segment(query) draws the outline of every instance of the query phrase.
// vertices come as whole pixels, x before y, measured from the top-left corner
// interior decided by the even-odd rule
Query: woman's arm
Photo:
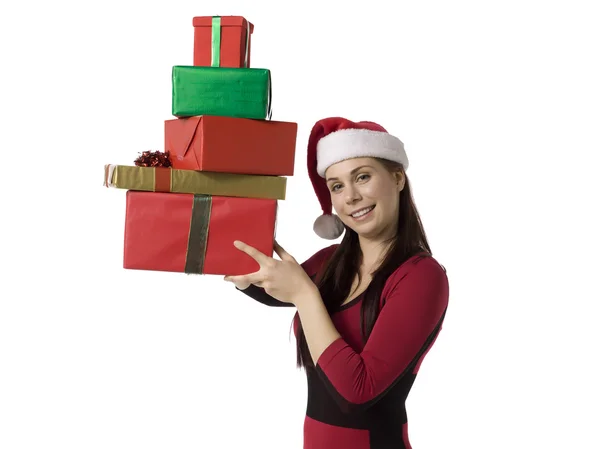
[[[329,388],[342,409],[347,412],[369,408],[386,394],[395,383],[408,373],[417,371],[420,363],[440,331],[448,302],[449,289],[446,274],[433,258],[425,258],[416,264],[406,273],[394,280],[395,285],[378,317],[372,332],[362,351],[356,352],[336,331],[318,292],[305,295],[297,304],[298,312],[306,337],[309,349],[320,377]]]

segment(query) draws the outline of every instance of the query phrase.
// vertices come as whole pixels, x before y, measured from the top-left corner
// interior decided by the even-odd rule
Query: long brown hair
[[[399,212],[397,232],[389,242],[383,261],[373,274],[372,279],[364,293],[361,308],[361,330],[364,343],[368,339],[380,311],[380,297],[387,279],[399,266],[411,257],[419,253],[432,255],[423,226],[412,196],[410,184],[402,165],[385,159],[376,158],[390,173],[401,172],[405,177],[405,185],[399,196]],[[362,256],[357,233],[345,225],[344,237],[320,272],[315,280],[326,308],[330,315],[338,309],[350,293],[355,276],[358,275],[360,284],[360,268]],[[308,347],[305,335],[298,315],[296,317],[298,329],[297,339],[297,368],[315,368]]]

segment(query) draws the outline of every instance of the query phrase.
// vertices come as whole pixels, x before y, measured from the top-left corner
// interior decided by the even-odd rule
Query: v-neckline
[[[347,309],[351,307],[362,300],[364,295],[366,291],[366,289],[365,289],[357,296],[352,299],[346,303],[339,306],[337,310],[338,311],[342,311]]]

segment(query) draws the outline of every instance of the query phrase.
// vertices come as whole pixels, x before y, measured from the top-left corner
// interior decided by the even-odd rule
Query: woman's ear
[[[401,171],[397,171],[399,172],[395,172],[395,176],[397,187],[398,185],[398,190],[399,192],[403,190],[405,185],[405,178],[406,180],[404,173]]]

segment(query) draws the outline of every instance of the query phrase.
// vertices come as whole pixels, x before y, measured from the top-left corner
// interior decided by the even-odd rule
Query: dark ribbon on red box
[[[210,218],[211,214],[212,198],[210,195],[202,195],[196,194],[193,199],[192,214],[190,224],[190,230],[188,238],[188,242],[186,258],[185,273],[190,274],[202,274],[204,266]]]

